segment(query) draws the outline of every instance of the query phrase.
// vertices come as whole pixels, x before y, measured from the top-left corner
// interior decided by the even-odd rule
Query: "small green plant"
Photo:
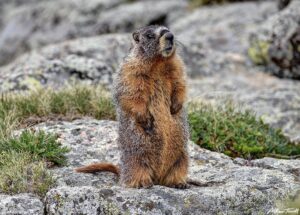
[[[268,63],[269,61],[269,48],[270,44],[268,42],[264,41],[258,41],[255,43],[253,42],[251,46],[250,46],[248,50],[248,54],[250,58],[253,62],[254,63],[258,65],[264,65]]]
[[[65,154],[70,150],[66,147],[62,147],[58,141],[56,135],[48,134],[43,131],[34,132],[34,131],[25,130],[17,137],[12,137],[8,139],[4,140],[0,140],[0,152],[5,152],[14,151],[18,153],[27,153],[32,155],[34,161],[44,160],[48,162],[51,162],[57,165],[61,165],[66,164],[66,159]]]
[[[25,152],[20,153],[13,151],[9,151],[5,152],[0,152],[0,192],[11,194],[15,193],[30,192],[38,194],[39,196],[43,197],[46,193],[53,185],[54,181],[52,176],[46,168],[44,162],[40,161],[34,162],[33,155]]]
[[[300,155],[300,145],[296,145],[290,142],[288,138],[285,137],[279,129],[275,129],[266,124],[260,119],[258,119],[252,111],[247,110],[243,110],[234,106],[231,102],[223,105],[215,105],[200,103],[193,103],[189,105],[189,113],[188,117],[190,125],[192,140],[197,144],[204,148],[214,151],[222,152],[232,157],[242,157],[248,159],[260,158],[266,156],[274,156],[285,157],[297,155]]]

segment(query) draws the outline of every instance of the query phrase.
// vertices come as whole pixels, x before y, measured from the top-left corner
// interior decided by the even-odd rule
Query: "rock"
[[[87,2],[83,0],[61,0],[59,1],[51,1],[25,5],[12,12],[6,21],[0,36],[0,65],[9,62],[22,53],[48,45],[71,39],[98,35],[102,33],[121,32],[129,32],[138,27],[156,23],[167,24],[168,17],[174,11],[182,10],[188,5],[183,1],[162,1],[158,4],[154,4],[149,1],[143,1],[127,4],[125,0],[90,0]]]
[[[286,160],[282,160],[271,158],[261,158],[263,159],[258,159],[251,162],[252,165],[269,169],[276,169],[286,173],[289,174],[291,173],[295,175],[299,178],[300,178],[300,167],[299,169],[300,164],[300,160],[292,160],[294,161]]]
[[[288,7],[288,4],[292,1],[290,0],[278,0],[278,9],[281,10],[285,8],[287,5]]]
[[[276,6],[271,2],[262,2],[260,3],[250,2],[239,3],[208,7],[201,7],[193,12],[189,15],[171,24],[170,28],[176,33],[178,39],[186,45],[193,46],[208,48],[218,51],[227,52],[243,53],[247,50],[248,42],[246,37],[250,32],[250,30],[255,28],[255,25],[262,23],[266,17],[270,16],[276,12]]]
[[[87,83],[100,84],[109,88],[111,87],[114,75],[118,69],[120,64],[128,53],[131,45],[131,35],[127,34],[110,34],[96,37],[84,38],[47,46],[40,50],[33,51],[20,57],[13,62],[5,66],[0,67],[0,92],[27,90],[48,86],[46,87],[58,88],[63,87],[66,83],[75,81]],[[194,53],[193,49],[186,49],[179,46],[178,52],[185,60],[188,75],[192,77],[200,76],[211,75],[210,71],[220,71],[225,67],[229,70],[234,69],[235,65],[245,64],[245,58],[240,54],[223,53],[210,50],[205,51],[201,50]],[[194,68],[194,63],[201,67],[197,68],[199,72],[193,72]],[[200,60],[198,55],[203,55],[204,60]]]
[[[293,80],[285,80],[266,74],[258,68],[249,69],[242,66],[240,66],[235,68],[230,72],[205,78],[190,80],[189,83],[189,96],[190,100],[208,100],[216,102],[224,102],[224,100],[232,100],[238,104],[253,111],[267,123],[276,128],[281,128],[286,135],[292,139],[292,141],[300,142],[299,129],[300,131],[300,83]]]
[[[96,22],[100,12],[115,6],[122,2],[122,0],[92,0],[87,2],[82,0],[68,1],[70,0],[64,0],[60,1],[53,1],[35,2],[35,4],[30,4],[30,2],[12,10],[6,19],[5,25],[0,33],[0,65],[2,65],[9,62],[22,53],[38,48],[48,44],[60,42],[77,37],[90,36],[97,35],[97,32],[94,31]]]
[[[194,46],[187,46],[179,44],[179,51],[185,63],[188,76],[192,78],[199,78],[209,76],[216,74],[223,73],[230,70],[235,63],[226,57],[226,54],[216,51],[210,49],[202,48],[200,49]]]
[[[250,38],[251,46],[249,49],[249,55],[254,63],[266,65],[268,72],[283,78],[289,78],[300,79],[300,1],[292,1],[288,7],[271,17],[257,30],[251,34]]]
[[[192,76],[206,75],[210,75],[223,72],[223,71],[231,69],[231,65],[236,63],[229,60],[224,57],[224,53],[231,53],[243,55],[246,53],[249,43],[247,39],[251,31],[256,29],[256,25],[262,23],[265,19],[273,14],[277,11],[276,6],[273,2],[266,2],[255,3],[257,2],[247,2],[223,5],[219,6],[201,7],[190,14],[179,19],[170,25],[171,30],[174,31],[177,38],[183,45],[187,52],[184,56],[190,68]],[[188,59],[196,59],[192,61]]]
[[[101,84],[105,86],[111,85],[114,73],[118,68],[120,63],[129,51],[130,43],[130,36],[126,34],[107,35],[64,42],[60,44],[48,46],[39,51],[34,51],[21,57],[12,63],[6,66],[0,68],[0,92],[31,89],[43,86],[47,86],[57,88],[64,86],[66,82],[78,81],[97,84]]]
[[[193,186],[187,190],[179,190],[155,185],[152,189],[131,189],[120,187],[117,178],[111,173],[83,174],[71,171],[76,167],[93,162],[101,161],[112,162],[118,165],[119,159],[116,142],[117,134],[117,122],[101,121],[86,118],[70,122],[50,122],[39,124],[35,128],[59,134],[60,141],[62,145],[70,147],[71,151],[67,155],[69,162],[68,167],[56,168],[52,171],[58,181],[57,186],[48,192],[45,199],[45,206],[47,214],[58,214],[67,211],[71,214],[216,214],[220,213],[231,214],[249,213],[254,214],[265,214],[275,206],[275,200],[283,198],[293,190],[298,189],[299,183],[299,177],[293,172],[288,172],[280,168],[269,168],[262,165],[252,165],[238,163],[223,154],[202,149],[191,142],[188,144],[190,160],[189,178],[202,183],[202,187]],[[289,160],[290,164],[297,161]],[[275,159],[276,162],[286,162]],[[299,171],[299,166],[294,165]]]
[[[28,4],[32,5],[38,2],[47,1],[49,0],[8,0],[10,1],[4,0],[0,0],[0,35],[2,30],[2,29],[6,22],[7,23],[9,20],[10,15],[11,11],[12,11],[21,6],[25,4],[30,5]],[[1,56],[0,58],[1,60]]]
[[[35,196],[31,194],[23,193],[25,194],[20,194],[12,196],[0,194],[0,214],[10,214],[39,215],[44,214],[44,206],[41,200]]]
[[[28,30],[27,40],[21,39],[22,45],[14,40],[12,45],[4,39],[13,37],[9,31],[2,41],[0,35],[0,44],[7,45],[10,49],[0,49],[2,51],[27,47],[26,50],[37,49],[44,45],[75,37],[90,36],[91,31],[99,32],[102,28],[102,33],[118,31],[131,31],[139,25],[150,24],[155,22],[172,23],[171,28],[178,35],[179,41],[184,40],[184,45],[178,44],[178,51],[185,61],[188,73],[190,77],[206,76],[231,70],[237,64],[246,64],[246,59],[243,54],[245,43],[242,39],[254,24],[261,21],[264,17],[272,13],[274,5],[267,2],[259,4],[252,3],[234,4],[230,8],[229,6],[198,9],[190,15],[178,21],[172,15],[184,11],[187,3],[183,1],[163,1],[154,5],[149,1],[139,1],[134,3],[117,5],[120,0],[108,1],[93,0],[86,4],[78,0],[72,3],[64,1],[59,2],[48,2],[30,7],[24,6],[12,15],[10,20],[16,20],[16,24],[21,26],[22,34]],[[15,61],[4,67],[0,67],[0,91],[23,90],[44,86],[59,87],[64,83],[72,79],[110,86],[113,75],[116,71],[121,60],[128,52],[130,44],[129,36],[120,36],[110,35],[97,38],[86,38],[60,43],[26,54]],[[97,7],[106,10],[99,14],[99,19],[94,17],[94,13],[89,12]],[[86,24],[82,21],[87,14],[91,14],[90,20],[96,20],[94,24]],[[231,30],[236,31],[243,29],[236,39],[232,35]],[[68,13],[76,7],[81,7],[77,12]],[[224,35],[227,42],[223,43],[219,35]],[[120,15],[119,19],[112,19],[115,13]],[[210,36],[214,34],[216,38],[212,42]],[[28,25],[32,25],[35,31],[31,31]],[[54,22],[55,18],[60,18],[60,22]],[[242,16],[240,11],[245,12],[247,16]],[[222,14],[230,18],[224,20]],[[204,35],[195,39],[194,35]],[[237,19],[239,15],[246,18]],[[78,20],[78,28],[74,27]],[[8,27],[13,22],[6,23]],[[53,23],[48,26],[43,23]],[[32,19],[32,14],[37,17]],[[49,35],[49,41],[47,37],[43,35]],[[135,13],[128,13],[135,10]],[[231,29],[227,31],[221,29]],[[66,35],[76,35],[70,37]],[[19,33],[14,31],[12,33]]]
[[[178,10],[182,10],[186,9],[187,5],[186,1],[167,1],[165,0],[155,4],[151,1],[140,1],[130,4],[124,4],[112,9],[107,12],[100,15],[100,21],[97,27],[98,31],[102,33],[113,32],[131,32],[140,27],[147,25],[155,24],[168,25],[168,17],[174,12],[172,11],[178,12]]]

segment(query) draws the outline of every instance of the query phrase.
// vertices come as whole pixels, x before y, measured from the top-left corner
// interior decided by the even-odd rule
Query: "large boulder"
[[[150,1],[139,1],[132,3],[128,3],[124,0],[91,0],[87,1],[81,0],[56,0],[32,4],[25,4],[9,13],[6,18],[2,33],[0,30],[0,65],[11,61],[20,54],[30,50],[39,48],[46,45],[64,41],[70,39],[98,35],[102,33],[117,32],[130,32],[135,28],[151,24],[167,24],[170,15],[186,8],[187,4],[183,1],[162,1],[158,4],[154,4]]]
[[[89,36],[98,34],[94,30],[97,18],[101,12],[109,9],[123,2],[120,0],[91,0],[87,2],[82,0],[55,0],[51,1],[47,0],[40,1],[34,0],[28,1],[10,1],[3,4],[3,10],[6,13],[1,17],[4,24],[0,33],[0,66],[11,61],[17,56],[27,51],[41,47],[47,44],[59,42],[76,37]]]
[[[39,51],[32,51],[31,53],[25,54],[12,63],[6,66],[0,68],[0,92],[16,90],[26,90],[46,86],[56,88],[62,87],[66,83],[77,81],[97,84],[101,84],[105,86],[111,86],[113,75],[118,68],[120,63],[126,55],[129,50],[130,44],[130,36],[126,34],[112,34],[98,37],[87,38],[64,42],[57,45],[51,45]]]
[[[251,161],[240,159],[233,160],[222,154],[202,149],[193,143],[188,144],[190,159],[189,178],[202,183],[200,187],[194,186],[187,190],[179,190],[155,185],[152,189],[127,189],[120,186],[117,177],[111,173],[85,174],[75,173],[73,168],[93,162],[102,161],[112,162],[116,164],[120,161],[116,143],[117,135],[117,122],[95,120],[86,118],[72,122],[49,122],[38,125],[34,128],[57,133],[63,146],[69,146],[71,150],[67,155],[69,163],[66,167],[52,169],[52,171],[57,180],[57,185],[47,193],[45,200],[46,214],[63,214],[67,211],[71,214],[198,214],[216,214],[220,213],[231,214],[249,213],[254,214],[266,214],[272,209],[276,208],[276,201],[286,197],[291,191],[299,189],[299,175],[295,174],[300,169],[299,160],[281,161],[274,158],[273,163],[285,163],[285,169],[274,166],[265,165],[263,159]]]
[[[255,64],[262,64],[267,66],[267,71],[277,76],[284,78],[289,78],[300,79],[300,1],[292,1],[289,6],[277,14],[271,17],[261,25],[262,26],[252,33],[250,37],[251,46],[249,49],[249,55]]]

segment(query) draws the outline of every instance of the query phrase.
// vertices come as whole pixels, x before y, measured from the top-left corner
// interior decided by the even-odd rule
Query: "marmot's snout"
[[[165,34],[165,39],[171,42],[172,43],[173,43],[174,37],[174,35],[170,32],[169,32]]]
[[[160,45],[161,51],[163,56],[166,57],[168,57],[172,55],[175,50],[174,40],[174,36],[170,31],[164,30],[161,32]]]

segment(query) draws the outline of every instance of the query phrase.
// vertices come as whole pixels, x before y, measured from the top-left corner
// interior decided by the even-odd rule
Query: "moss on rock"
[[[264,65],[268,63],[269,61],[269,53],[268,55],[270,45],[268,42],[264,41],[257,41],[257,42],[252,44],[249,48],[248,50],[248,54],[250,58],[255,64],[260,65]]]

